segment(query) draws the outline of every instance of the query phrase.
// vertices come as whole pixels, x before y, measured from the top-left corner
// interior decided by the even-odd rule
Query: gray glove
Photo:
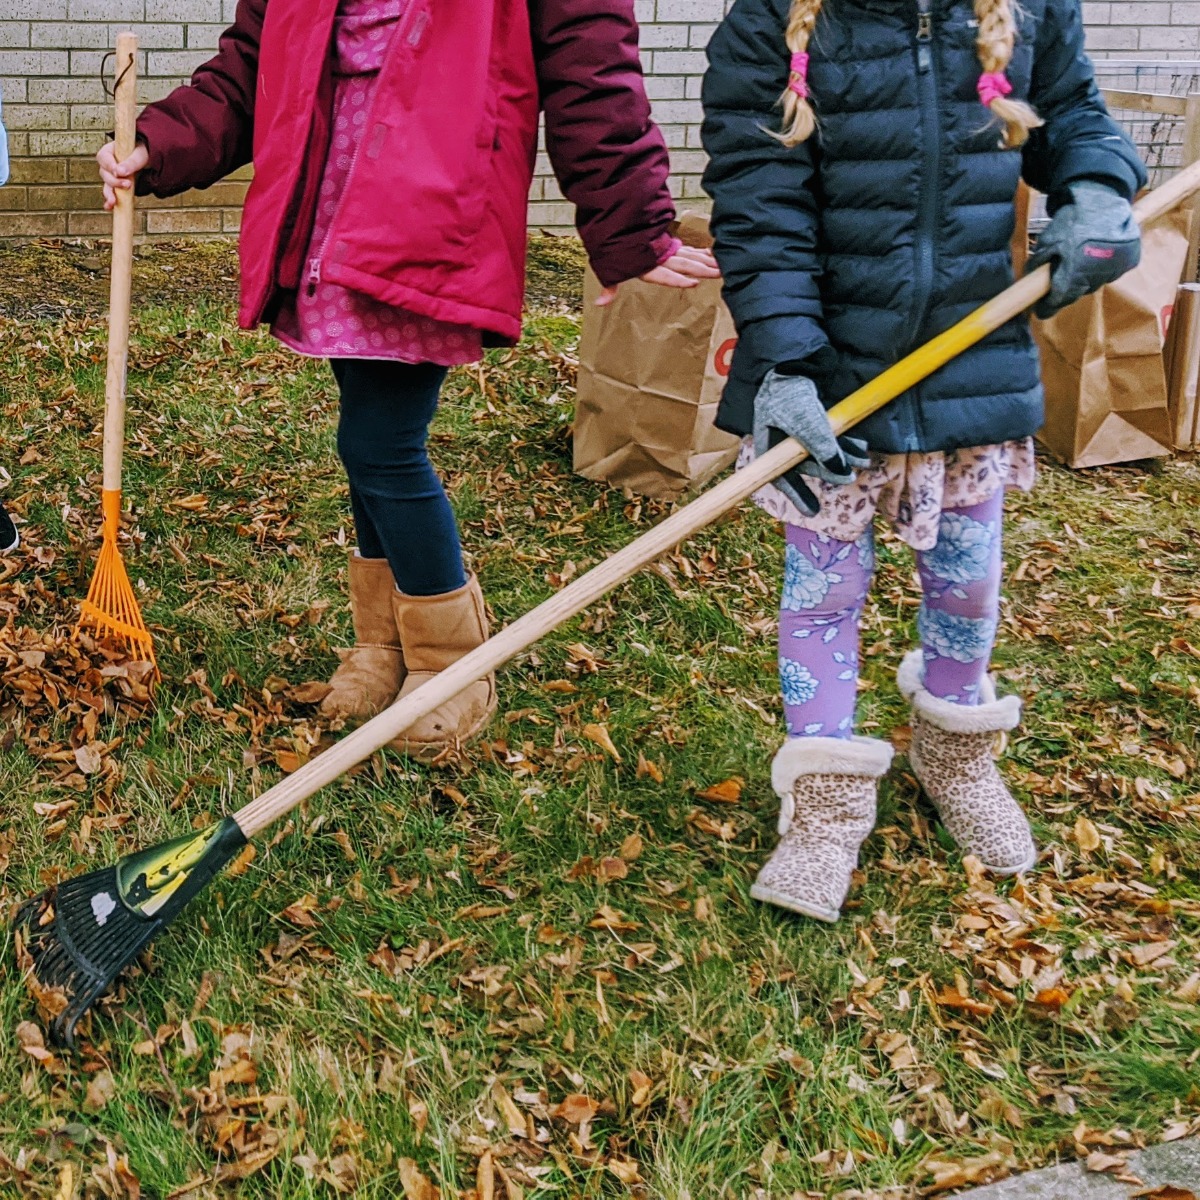
[[[1030,257],[1028,270],[1032,271],[1046,263],[1052,263],[1052,289],[1035,308],[1036,315],[1044,319],[1117,279],[1139,264],[1141,253],[1141,234],[1128,201],[1108,187],[1086,181],[1069,185],[1072,202],[1060,208],[1038,240],[1034,254]]]
[[[813,492],[803,481],[803,475],[819,478],[834,485],[850,484],[855,478],[855,468],[869,466],[867,445],[859,439],[836,436],[814,383],[805,376],[783,374],[773,369],[765,379],[755,399],[753,436],[756,455],[760,456],[790,436],[809,451],[810,457],[775,481],[775,485],[806,515],[813,516],[819,511],[820,504]]]

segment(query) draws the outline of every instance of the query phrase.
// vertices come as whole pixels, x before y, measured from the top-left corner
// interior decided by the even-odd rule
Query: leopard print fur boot
[[[888,770],[894,753],[889,743],[869,738],[800,737],[788,740],[773,760],[772,783],[780,798],[779,843],[750,889],[751,897],[825,922],[837,922],[858,860],[859,849],[875,824],[877,780]]]
[[[924,662],[921,649],[906,655],[898,674],[899,689],[912,704],[912,742],[908,758],[921,787],[938,812],[941,822],[964,853],[974,855],[986,869],[997,875],[1016,875],[1032,869],[1038,857],[1028,820],[1002,779],[993,754],[998,738],[1018,725],[1022,704],[1016,695],[998,699],[991,678],[984,677],[978,705],[968,706],[936,698],[923,688]]]

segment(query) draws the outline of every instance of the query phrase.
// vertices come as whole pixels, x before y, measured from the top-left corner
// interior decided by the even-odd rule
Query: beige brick
[[[28,135],[30,151],[33,156],[78,156],[95,155],[104,140],[94,132],[32,132]],[[10,151],[17,154],[10,144]]]
[[[100,208],[103,199],[98,180],[93,187],[79,186],[33,186],[28,189],[29,200],[28,207],[30,211],[70,211],[93,210]]]
[[[67,233],[73,237],[107,237],[111,235],[113,227],[113,219],[111,214],[100,210],[72,212],[67,215]],[[140,235],[145,234],[146,218],[145,213],[137,212],[135,216],[135,234]]]
[[[69,110],[63,106],[47,105],[13,104],[8,103],[4,105],[4,122],[9,130],[52,130],[67,129],[69,125]]]
[[[221,215],[219,211],[211,209],[179,209],[151,211],[147,213],[147,232],[151,234],[171,234],[216,233],[221,231]]]
[[[21,213],[0,213],[0,239],[48,236],[64,236],[67,230],[66,213],[43,213],[33,214]]]
[[[0,188],[0,211],[25,211],[28,207],[28,191],[25,187],[8,185]]]
[[[62,184],[67,182],[67,160],[52,158],[22,158],[12,160],[10,164],[11,169],[10,184]]]

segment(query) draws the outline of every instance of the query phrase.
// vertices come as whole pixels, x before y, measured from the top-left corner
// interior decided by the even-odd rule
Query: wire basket
[[[1104,60],[1095,63],[1098,85],[1103,89],[1183,97],[1200,91],[1200,61],[1150,62],[1127,62],[1115,60]],[[1151,186],[1159,186],[1182,166],[1184,117],[1127,110],[1113,107],[1112,115],[1132,137],[1151,173]]]
[[[1200,61],[1165,61],[1147,62],[1116,60],[1100,60],[1095,62],[1097,82],[1101,89],[1183,97],[1200,90]],[[1184,117],[1152,113],[1111,106],[1111,115],[1131,136],[1150,172],[1150,186],[1159,186],[1183,165]],[[1048,223],[1045,197],[1039,195],[1034,198],[1029,220],[1030,237],[1036,237]]]

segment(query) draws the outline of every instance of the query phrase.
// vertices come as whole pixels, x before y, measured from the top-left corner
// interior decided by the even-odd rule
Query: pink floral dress
[[[334,88],[332,131],[308,253],[308,278],[283,306],[272,327],[274,336],[302,355],[325,358],[383,359],[450,366],[476,361],[482,354],[481,331],[415,314],[321,279],[319,265],[367,125],[374,91],[393,34],[408,4],[408,0],[340,0],[335,26],[333,66]]]
[[[806,481],[822,505],[816,517],[808,518],[780,491],[771,484],[754,494],[755,502],[778,520],[847,542],[857,542],[881,511],[901,539],[916,550],[932,550],[937,544],[942,510],[976,506],[1006,487],[1029,491],[1033,486],[1036,470],[1033,440],[1028,438],[998,444],[944,452],[873,455],[870,467],[860,470],[853,484],[838,488],[813,477]],[[748,438],[738,460],[739,469],[754,459],[753,444]]]

